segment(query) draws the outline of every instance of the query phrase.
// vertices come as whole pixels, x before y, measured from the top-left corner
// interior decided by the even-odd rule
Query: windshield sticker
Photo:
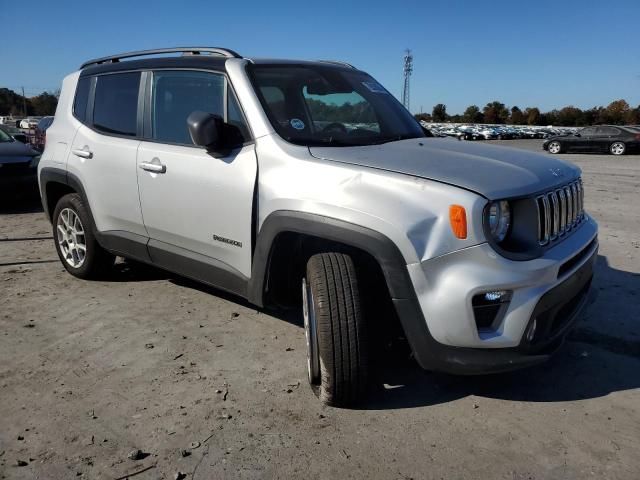
[[[365,81],[361,83],[370,91],[374,93],[387,93],[387,92],[382,85],[381,85],[375,81],[371,80],[373,81]]]
[[[299,130],[304,130],[305,126],[304,122],[302,120],[295,118],[294,118],[290,120],[290,124],[294,129]]]

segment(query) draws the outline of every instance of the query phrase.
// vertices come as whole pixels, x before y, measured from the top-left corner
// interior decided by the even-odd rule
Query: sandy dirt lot
[[[0,206],[0,479],[125,478],[136,473],[135,480],[184,478],[189,479],[257,478],[480,479],[638,479],[640,473],[640,156],[562,155],[583,168],[587,209],[599,220],[601,245],[594,288],[599,293],[558,355],[549,364],[516,373],[472,378],[444,376],[421,371],[411,360],[399,354],[385,359],[373,382],[370,400],[359,409],[323,408],[306,384],[304,334],[296,314],[259,311],[239,299],[158,270],[121,263],[109,281],[91,282],[77,280],[66,273],[57,258],[51,238],[51,229],[37,202],[3,200]],[[539,150],[541,141],[504,141],[505,145]],[[138,448],[142,458],[131,460],[127,455]]]

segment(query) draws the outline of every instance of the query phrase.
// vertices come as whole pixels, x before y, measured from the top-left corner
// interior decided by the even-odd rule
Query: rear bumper
[[[506,371],[529,366],[546,361],[560,346],[590,297],[590,286],[598,248],[595,222],[590,222],[540,259],[524,262],[513,262],[494,255],[486,256],[488,252],[483,245],[445,256],[433,264],[414,265],[410,272],[417,295],[415,299],[395,299],[394,303],[417,361],[425,369],[457,374],[479,374]],[[490,290],[508,290],[514,293],[502,319],[489,331],[477,327],[471,300],[476,293]],[[527,340],[528,333],[535,318],[537,332]]]

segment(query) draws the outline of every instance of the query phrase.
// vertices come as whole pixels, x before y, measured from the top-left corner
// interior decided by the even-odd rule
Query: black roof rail
[[[331,64],[343,66],[354,69],[357,69],[353,65],[346,62],[330,60],[318,60],[318,62]]]
[[[130,52],[93,59],[83,63],[80,68],[80,70],[92,65],[97,65],[105,63],[116,63],[123,59],[137,57],[155,55],[160,54],[179,53],[190,55],[212,54],[230,58],[242,58],[238,53],[230,49],[211,47],[176,47],[169,48],[146,50]]]

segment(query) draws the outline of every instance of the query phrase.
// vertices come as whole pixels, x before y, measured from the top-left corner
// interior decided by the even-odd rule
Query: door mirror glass
[[[187,122],[189,133],[194,144],[200,146],[206,147],[208,149],[213,149],[221,142],[220,133],[222,129],[223,119],[218,115],[213,114],[201,111],[193,111],[187,118]]]

